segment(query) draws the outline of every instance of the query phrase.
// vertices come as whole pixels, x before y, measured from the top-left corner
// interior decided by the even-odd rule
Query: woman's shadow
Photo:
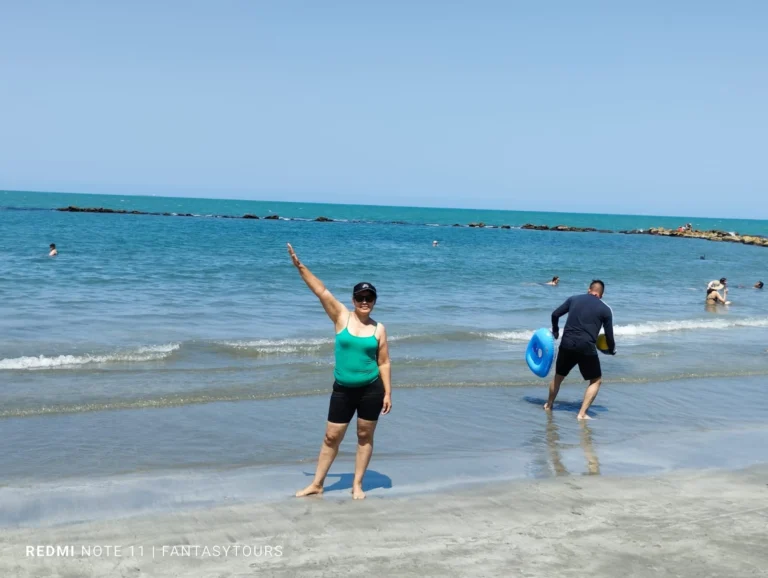
[[[392,489],[392,481],[390,477],[370,469],[365,472],[362,485],[364,492],[379,488],[388,489]],[[329,478],[334,477],[340,478],[329,486],[324,486],[324,492],[338,491],[343,490],[351,490],[354,477],[354,473],[329,474],[325,477]],[[314,473],[308,472],[303,472],[307,476],[314,476]]]

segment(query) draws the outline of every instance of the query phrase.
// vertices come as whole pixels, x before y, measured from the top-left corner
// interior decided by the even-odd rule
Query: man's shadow
[[[582,401],[571,402],[569,401],[558,401],[556,400],[551,411],[565,411],[574,413],[578,413],[581,409]],[[609,411],[605,406],[593,403],[587,412],[587,416],[595,413],[603,413]],[[524,396],[524,400],[529,403],[543,407],[547,400],[543,398],[537,398],[529,396]]]
[[[364,492],[379,488],[388,489],[392,489],[392,481],[390,477],[373,470],[368,469],[364,475],[362,486]],[[324,492],[338,491],[343,490],[351,490],[354,477],[354,473],[329,474],[325,477],[338,477],[339,479],[330,486],[324,486]],[[303,472],[307,476],[314,476],[314,473],[308,472]]]

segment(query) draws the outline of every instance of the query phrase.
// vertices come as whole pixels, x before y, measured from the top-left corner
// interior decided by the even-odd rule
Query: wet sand
[[[33,529],[8,529],[0,532],[0,575],[24,577],[54,576],[189,577],[292,576],[542,576],[651,577],[766,576],[768,555],[768,466],[756,466],[745,470],[680,472],[656,477],[567,476],[539,481],[522,480],[402,497],[371,496],[359,503],[338,492],[321,498],[287,499],[278,502],[242,505]],[[46,557],[29,556],[48,546],[71,549]]]

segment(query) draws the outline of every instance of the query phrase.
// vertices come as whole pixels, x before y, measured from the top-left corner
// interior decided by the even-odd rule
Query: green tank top
[[[378,341],[375,335],[364,337],[353,336],[346,326],[342,331],[336,334],[335,343],[335,361],[334,378],[339,385],[347,387],[363,387],[373,382],[379,377],[378,356]]]

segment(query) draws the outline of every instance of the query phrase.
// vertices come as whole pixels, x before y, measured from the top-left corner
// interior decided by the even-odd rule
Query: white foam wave
[[[721,330],[742,327],[768,327],[768,318],[745,318],[728,320],[724,319],[708,319],[650,322],[637,324],[621,325],[615,327],[614,331],[615,335],[628,336],[646,335],[656,333],[693,330]]]
[[[505,341],[529,341],[533,335],[534,331],[511,331],[509,332],[498,332],[484,333],[483,335],[488,338]]]
[[[88,354],[82,355],[36,356],[29,356],[4,359],[0,360],[0,370],[22,370],[49,369],[74,367],[91,364],[137,362],[156,361],[164,359],[180,348],[180,344],[175,343],[143,347],[133,350],[100,355]]]
[[[313,351],[319,350],[323,346],[333,342],[329,339],[285,339],[275,340],[264,339],[260,340],[224,341],[219,344],[240,350],[248,350],[266,354],[291,353]]]
[[[712,319],[682,320],[651,322],[614,326],[614,332],[615,336],[640,336],[668,332],[702,330],[723,330],[741,327],[768,327],[768,318],[745,318],[741,319]],[[506,341],[529,341],[534,331],[509,331],[507,332],[493,332],[481,334],[487,338]]]

